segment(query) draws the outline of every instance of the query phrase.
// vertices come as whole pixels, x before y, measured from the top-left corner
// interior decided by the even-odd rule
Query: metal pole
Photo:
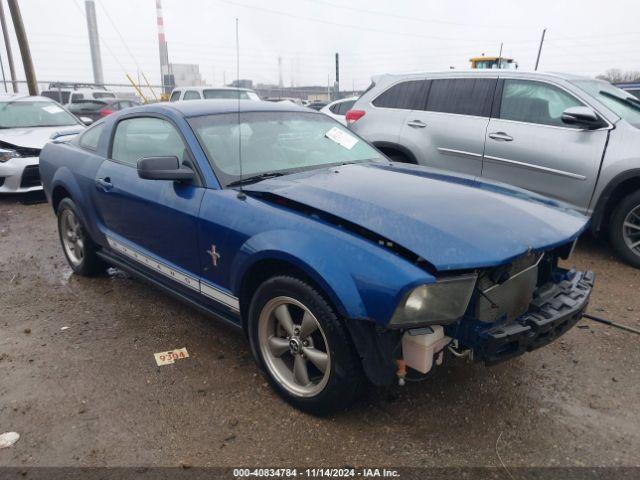
[[[23,22],[19,6],[17,0],[7,0],[9,8],[12,18],[15,32],[20,50],[24,69],[30,95],[38,95],[38,87],[26,33]]]
[[[536,60],[535,66],[534,70],[537,71],[541,54],[543,44],[545,36],[546,30],[546,28],[543,30],[540,42]]]
[[[340,80],[339,69],[339,54],[335,52],[335,76],[336,74],[335,81],[335,98],[333,99],[337,99],[339,96],[339,84]]]
[[[94,84],[103,85],[104,83],[103,69],[102,67],[100,45],[96,16],[96,12],[94,0],[85,0],[86,18],[89,40],[92,64],[94,80]]]
[[[0,54],[0,67],[2,75],[2,79],[4,86],[5,93],[8,93],[7,85],[5,75],[4,67]]]
[[[14,93],[18,93],[18,84],[16,76],[15,71],[9,34],[6,23],[3,4],[3,0],[0,0],[0,23],[3,33],[6,51],[7,51],[8,62],[11,78]]]
[[[498,69],[502,68],[501,67],[501,60],[503,48],[503,42],[501,42],[498,59]]]

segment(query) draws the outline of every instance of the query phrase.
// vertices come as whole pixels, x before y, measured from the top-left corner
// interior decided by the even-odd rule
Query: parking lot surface
[[[246,466],[501,466],[562,466],[640,465],[640,336],[586,320],[550,346],[491,368],[450,358],[426,381],[385,389],[374,389],[349,411],[320,419],[298,412],[279,399],[256,368],[242,334],[182,304],[146,284],[117,271],[94,279],[72,275],[58,242],[55,218],[48,204],[23,204],[17,197],[0,199],[0,432],[16,431],[22,436],[14,446],[0,451],[0,466],[126,466],[137,465]],[[585,236],[570,263],[597,273],[590,313],[640,328],[640,272],[617,261],[606,245]],[[191,357],[163,367],[156,366],[153,353],[183,347]]]

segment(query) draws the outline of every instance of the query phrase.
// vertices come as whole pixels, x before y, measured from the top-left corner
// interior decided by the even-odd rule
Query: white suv
[[[51,84],[48,89],[41,92],[40,95],[56,101],[61,104],[66,105],[79,102],[83,100],[100,99],[115,99],[116,97],[115,93],[99,87],[87,87],[63,84],[58,85],[54,84]]]
[[[241,100],[249,100],[260,101],[260,98],[256,92],[250,89],[230,87],[191,86],[185,87],[177,87],[173,89],[169,99],[170,102],[185,100],[214,99],[237,99],[239,95]]]

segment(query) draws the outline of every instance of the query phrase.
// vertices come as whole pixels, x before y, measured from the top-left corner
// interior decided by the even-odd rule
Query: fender
[[[598,200],[592,216],[591,228],[593,232],[599,232],[602,226],[606,212],[606,208],[609,201],[618,187],[623,183],[634,178],[640,180],[640,168],[637,168],[624,171],[616,176],[611,180],[609,182],[603,190]]]
[[[341,315],[354,319],[369,319],[383,325],[389,322],[397,304],[408,289],[420,283],[430,283],[436,280],[430,274],[405,260],[369,242],[351,237],[347,242],[338,235],[326,235],[319,231],[299,231],[284,229],[265,232],[250,238],[241,247],[233,262],[231,282],[232,291],[238,294],[246,272],[257,262],[267,259],[286,261],[305,272],[329,296]]]

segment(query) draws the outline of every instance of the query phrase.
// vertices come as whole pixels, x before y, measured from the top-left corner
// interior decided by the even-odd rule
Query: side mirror
[[[188,181],[195,178],[195,172],[190,168],[185,166],[181,166],[177,156],[165,156],[163,157],[149,157],[138,160],[137,165],[138,176],[143,179],[156,180]]]
[[[576,125],[581,126],[587,129],[596,129],[604,127],[606,124],[596,113],[593,109],[583,106],[571,107],[566,109],[562,114],[561,118],[564,123],[571,125]]]
[[[88,126],[95,122],[94,121],[94,120],[90,118],[85,116],[81,116],[80,118],[79,116],[80,121],[86,126]]]

